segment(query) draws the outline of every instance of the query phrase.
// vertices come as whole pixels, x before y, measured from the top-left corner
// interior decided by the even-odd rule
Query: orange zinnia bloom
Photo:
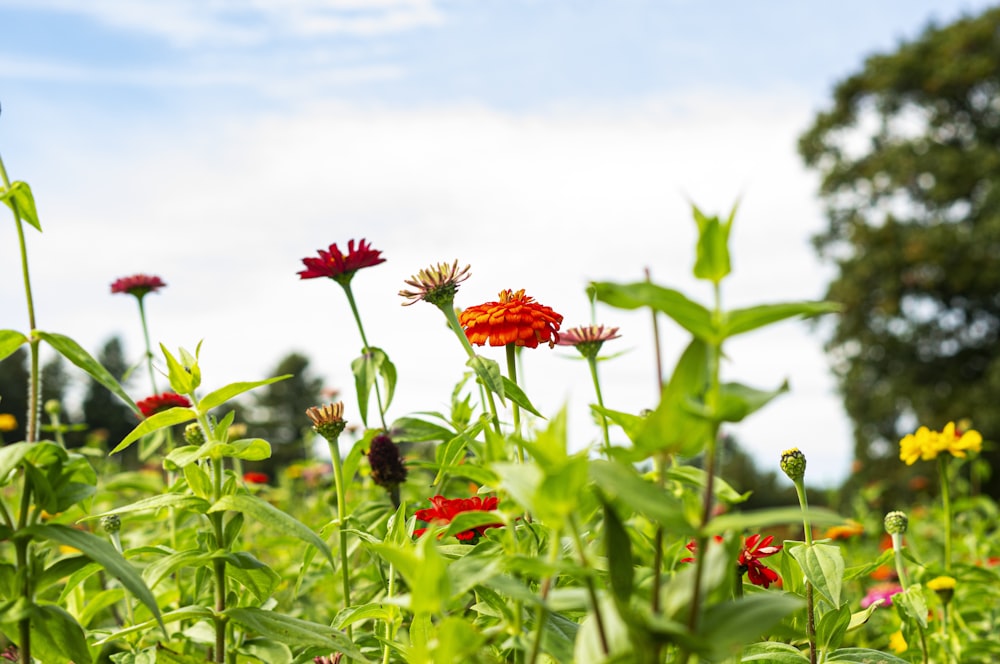
[[[504,290],[499,293],[499,301],[489,302],[468,308],[460,314],[459,320],[470,343],[478,345],[504,346],[510,344],[532,348],[536,348],[540,342],[547,342],[552,348],[559,340],[558,330],[564,317],[555,312],[549,307],[536,303],[532,297],[525,296],[525,291],[522,289],[515,292]]]

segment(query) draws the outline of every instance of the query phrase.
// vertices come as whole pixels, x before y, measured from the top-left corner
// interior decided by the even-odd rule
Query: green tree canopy
[[[836,264],[838,271],[827,297],[844,305],[828,345],[849,416],[854,422],[857,457],[870,472],[882,473],[898,467],[898,438],[919,424],[938,429],[949,421],[970,418],[986,439],[996,440],[1000,431],[1000,411],[995,406],[1000,390],[1000,130],[1000,7],[943,27],[930,26],[915,40],[901,44],[895,52],[868,57],[862,70],[836,85],[832,108],[818,114],[812,127],[801,137],[799,147],[806,164],[819,172],[829,226],[814,241],[822,257]],[[1000,460],[993,451],[993,466]]]

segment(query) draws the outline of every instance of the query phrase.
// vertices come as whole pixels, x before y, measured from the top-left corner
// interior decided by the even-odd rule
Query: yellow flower
[[[904,652],[908,649],[908,645],[906,642],[901,630],[898,630],[890,636],[889,645],[890,649],[894,651],[896,654],[900,654]]]
[[[18,425],[17,420],[14,415],[7,413],[0,413],[0,432],[7,432],[14,431]]]
[[[915,433],[904,436],[900,441],[900,457],[907,465],[911,465],[918,460],[934,460],[941,452],[947,452],[959,457],[965,457],[967,451],[980,452],[983,438],[980,433],[972,429],[960,432],[956,431],[955,422],[949,422],[941,432],[933,431],[924,426],[919,427]]]
[[[932,579],[926,583],[926,587],[934,591],[949,590],[954,590],[957,582],[955,578],[948,576],[939,576],[933,579]]]

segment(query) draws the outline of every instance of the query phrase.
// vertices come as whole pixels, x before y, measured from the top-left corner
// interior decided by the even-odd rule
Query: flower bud
[[[121,527],[121,522],[120,517],[116,514],[113,514],[102,517],[101,522],[102,527],[107,533],[112,534],[117,533]]]
[[[903,511],[894,511],[888,513],[884,518],[884,525],[886,532],[892,535],[905,533],[908,526],[908,517]]]
[[[186,442],[191,445],[197,446],[201,446],[205,441],[204,433],[198,423],[189,423],[184,431],[184,437]]]
[[[783,472],[794,482],[798,482],[803,479],[806,468],[806,459],[803,453],[797,448],[793,448],[782,452],[780,466]]]
[[[61,405],[58,399],[50,399],[45,402],[43,408],[46,414],[50,416],[58,416],[61,412]]]

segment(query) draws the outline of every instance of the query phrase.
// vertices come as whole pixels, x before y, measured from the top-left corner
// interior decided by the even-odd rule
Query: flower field
[[[30,186],[10,179],[0,162],[0,196],[11,213],[23,275],[30,330],[0,329],[0,360],[27,346],[32,367],[25,440],[6,440],[0,451],[0,645],[5,659],[18,662],[131,664],[360,662],[673,663],[697,662],[984,663],[1000,661],[1000,643],[993,637],[1000,601],[1000,560],[996,502],[976,492],[967,467],[988,442],[967,422],[927,423],[899,441],[899,464],[922,464],[936,474],[939,489],[883,514],[859,496],[849,514],[808,505],[809,432],[780,432],[791,448],[772,462],[794,485],[799,503],[776,508],[743,509],[752,486],[735,486],[718,469],[719,436],[788,389],[767,390],[726,380],[725,343],[733,337],[789,319],[837,314],[828,302],[767,303],[741,309],[725,309],[721,287],[730,276],[729,232],[735,219],[692,212],[699,231],[693,273],[712,286],[713,301],[702,304],[671,288],[650,282],[593,282],[581,296],[594,302],[595,320],[567,326],[554,303],[539,303],[524,290],[500,289],[495,302],[462,303],[461,287],[475,272],[457,260],[426,265],[375,306],[434,306],[468,359],[444,410],[400,413],[393,408],[397,368],[365,328],[351,283],[390,259],[365,239],[332,245],[302,260],[301,280],[328,279],[331,298],[355,323],[362,353],[341,359],[354,375],[354,394],[342,401],[316,404],[306,412],[315,435],[328,443],[329,457],[290,465],[273,478],[243,468],[272,454],[269,441],[242,436],[233,400],[288,376],[218,385],[199,368],[199,349],[155,347],[155,320],[148,320],[144,298],[168,287],[160,276],[138,274],[113,281],[110,294],[134,298],[147,345],[144,366],[151,392],[131,395],[71,337],[36,324],[28,257],[30,234],[41,228]],[[681,326],[691,338],[675,367],[660,367],[660,358],[649,357],[650,372],[663,384],[659,405],[651,411],[625,412],[605,408],[599,368],[618,338],[633,333],[613,327],[616,310],[646,309],[656,324]],[[135,412],[135,430],[102,450],[66,448],[59,424],[59,405],[41,403],[38,354],[44,344],[112,392]],[[565,412],[540,413],[518,381],[518,368],[557,345],[576,348],[590,371],[594,425],[584,439],[569,439]],[[116,456],[135,444],[148,464],[140,471],[123,471]],[[16,429],[13,415],[0,416],[0,432]]]

